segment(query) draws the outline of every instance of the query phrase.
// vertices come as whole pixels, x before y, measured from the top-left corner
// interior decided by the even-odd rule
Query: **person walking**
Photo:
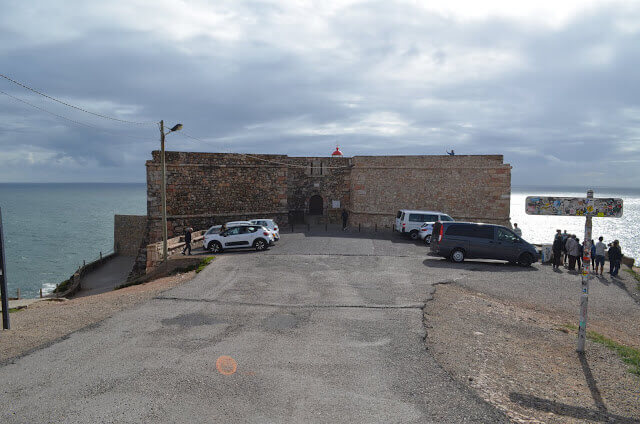
[[[611,276],[617,276],[620,268],[620,264],[622,259],[622,255],[618,240],[614,240],[614,241],[608,252],[610,264],[610,272]]]
[[[591,258],[591,266],[592,274],[595,269],[595,259],[596,253],[595,244],[594,240],[591,240],[591,250],[590,254]]]
[[[191,231],[192,233],[193,229],[189,227],[185,229],[184,239],[185,243],[185,246],[182,252],[183,256],[185,253],[188,249],[188,255],[191,255],[191,244],[192,236]]]
[[[346,209],[343,209],[343,211],[341,215],[342,219],[342,228],[343,232],[347,227],[347,223],[349,215]]]
[[[603,242],[603,238],[601,235],[598,240],[599,240],[595,247],[595,259],[596,257],[595,266],[595,274],[598,274],[598,267],[600,267],[600,271],[599,275],[602,276],[604,267],[605,257],[606,246]]]
[[[559,269],[562,262],[562,255],[563,243],[561,234],[559,229],[552,246],[553,254],[553,269]]]
[[[522,230],[519,228],[517,223],[514,223],[514,227],[513,229],[514,233],[519,237],[522,237]]]

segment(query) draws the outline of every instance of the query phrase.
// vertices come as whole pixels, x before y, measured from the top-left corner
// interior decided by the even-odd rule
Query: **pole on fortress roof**
[[[547,197],[537,196],[527,196],[525,204],[525,210],[528,215],[586,216],[583,255],[583,265],[581,275],[581,282],[580,315],[577,346],[576,352],[584,353],[586,337],[587,316],[589,289],[589,282],[592,277],[590,270],[591,258],[592,217],[622,217],[623,200],[615,198],[593,198],[594,190],[588,189],[586,198]]]
[[[0,209],[0,290],[2,310],[3,328],[7,330],[10,329],[9,307],[8,302],[8,294],[6,272],[6,264],[5,255],[4,240],[1,207]]]

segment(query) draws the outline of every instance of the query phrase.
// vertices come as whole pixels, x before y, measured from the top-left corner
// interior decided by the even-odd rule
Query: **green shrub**
[[[55,293],[61,293],[67,290],[69,287],[71,283],[71,279],[68,279],[57,285],[56,284],[56,288],[52,291]]]
[[[624,363],[631,365],[630,372],[639,376],[640,376],[640,350],[632,347],[621,344],[594,331],[587,331],[587,339],[600,344],[616,352]],[[578,327],[574,325],[568,324],[563,327],[577,331]]]

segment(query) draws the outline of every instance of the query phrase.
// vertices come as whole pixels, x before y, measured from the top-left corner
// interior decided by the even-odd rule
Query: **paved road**
[[[508,422],[501,414],[452,380],[433,359],[424,345],[423,304],[432,296],[433,284],[450,278],[448,269],[424,267],[424,246],[397,239],[378,240],[341,234],[312,236],[296,233],[283,236],[277,246],[264,254],[250,252],[224,253],[192,281],[136,308],[120,313],[96,326],[0,367],[0,422],[290,422],[407,423]],[[223,355],[231,356],[237,365],[235,373],[226,376],[216,369],[216,359]],[[219,367],[224,372],[232,372],[232,363]]]

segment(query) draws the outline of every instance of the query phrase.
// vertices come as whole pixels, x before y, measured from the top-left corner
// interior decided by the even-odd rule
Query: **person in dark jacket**
[[[185,242],[185,246],[182,252],[183,256],[185,253],[188,249],[188,255],[191,255],[191,244],[192,236],[191,232],[194,230],[190,227],[185,230],[184,240]]]
[[[349,215],[346,209],[343,209],[343,211],[341,215],[342,219],[342,226],[343,231],[346,229],[347,225],[348,217]]]
[[[619,271],[622,258],[621,248],[620,248],[618,240],[614,240],[613,244],[611,246],[608,251],[609,260],[610,264],[610,271],[609,273],[613,276],[617,276]]]
[[[559,231],[555,238],[552,246],[553,254],[553,269],[558,269],[563,262],[563,239]]]

